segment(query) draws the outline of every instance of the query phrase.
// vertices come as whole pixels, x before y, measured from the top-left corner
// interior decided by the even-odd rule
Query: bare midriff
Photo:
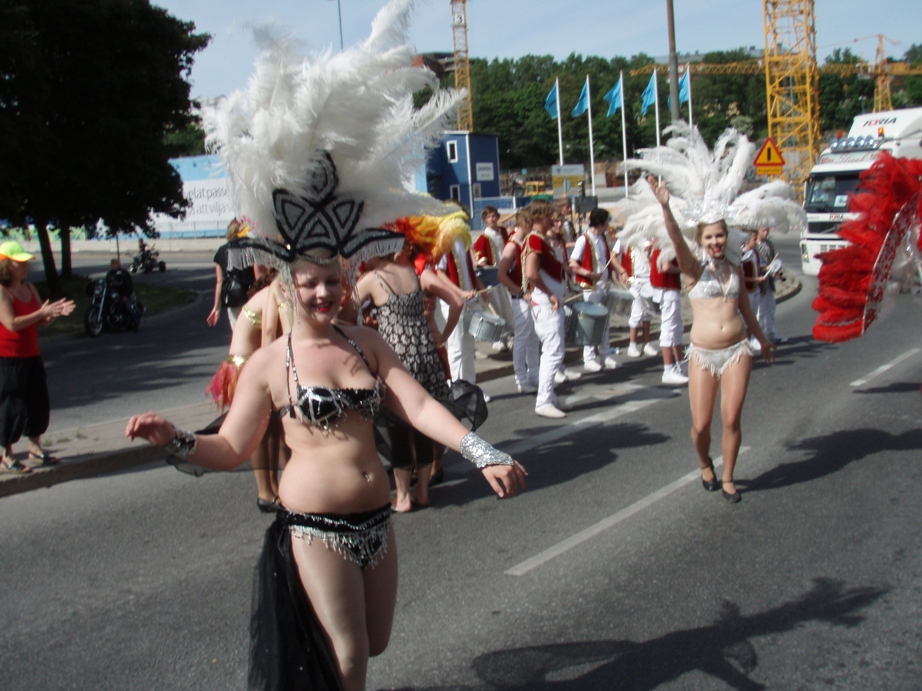
[[[288,510],[303,513],[357,513],[379,508],[390,502],[390,485],[384,468],[377,454],[371,422],[355,411],[348,411],[329,432],[306,426],[296,419],[285,417],[283,421],[286,442],[291,449],[292,455],[282,474],[279,490],[282,505]]]
[[[695,346],[709,350],[715,350],[729,347],[738,343],[746,338],[746,329],[745,324],[739,312],[738,299],[718,298],[702,298],[689,300],[692,310],[693,320],[690,335],[691,341]]]

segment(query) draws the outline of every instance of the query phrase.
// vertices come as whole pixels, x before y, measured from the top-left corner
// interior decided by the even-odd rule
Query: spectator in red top
[[[40,437],[47,429],[50,416],[50,405],[45,372],[38,344],[38,326],[46,324],[58,317],[70,315],[76,306],[72,300],[64,299],[42,302],[34,286],[26,280],[29,272],[29,263],[34,257],[25,251],[18,242],[8,241],[0,245],[0,372],[0,444],[2,451],[0,470],[7,472],[28,473],[33,467],[14,459],[12,447],[25,432],[29,439],[29,459],[37,465],[51,465],[57,461],[43,451]]]

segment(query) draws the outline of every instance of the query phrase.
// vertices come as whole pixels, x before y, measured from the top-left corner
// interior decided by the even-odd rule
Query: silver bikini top
[[[740,292],[740,279],[738,273],[726,262],[715,263],[704,261],[702,265],[702,271],[696,283],[688,292],[688,298],[693,299],[708,299],[719,298],[738,299]],[[725,283],[721,281],[716,272],[728,271],[729,275]]]

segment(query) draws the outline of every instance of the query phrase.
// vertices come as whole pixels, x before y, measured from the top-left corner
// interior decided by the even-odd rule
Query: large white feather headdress
[[[372,251],[381,252],[391,245],[398,248],[403,238],[378,227],[404,216],[425,214],[444,215],[452,208],[408,188],[415,171],[426,162],[426,147],[436,144],[463,93],[441,90],[432,71],[412,65],[415,52],[406,35],[415,0],[393,0],[377,14],[368,40],[341,53],[324,52],[301,55],[290,37],[262,29],[255,33],[261,52],[246,90],[236,92],[203,113],[208,147],[218,155],[228,170],[237,214],[248,218],[258,237],[274,239],[281,234],[283,243],[265,245],[277,257],[289,263],[299,257],[352,256],[372,244]],[[413,94],[428,86],[436,93],[420,110],[413,107]],[[246,241],[242,243],[258,250],[259,242]]]
[[[745,136],[731,128],[718,138],[712,153],[697,130],[680,121],[665,131],[675,133],[665,146],[640,150],[641,158],[626,160],[621,166],[627,170],[638,170],[663,178],[670,191],[670,207],[686,238],[695,246],[694,236],[698,223],[713,223],[723,220],[731,227],[746,228],[772,227],[779,232],[799,231],[806,226],[806,216],[794,199],[794,194],[789,185],[781,181],[771,182],[750,191],[739,194],[754,158],[754,147]],[[659,203],[645,179],[641,179],[630,188],[628,197],[611,207],[612,215],[624,225],[618,237],[627,245],[637,246],[650,241],[667,250],[671,247]],[[728,257],[732,260],[739,243],[741,236],[730,239]]]

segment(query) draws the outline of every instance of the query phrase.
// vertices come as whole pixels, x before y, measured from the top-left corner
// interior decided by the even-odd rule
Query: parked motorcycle
[[[139,270],[146,274],[151,272],[156,269],[162,272],[167,268],[165,262],[159,260],[159,252],[152,248],[148,249],[146,246],[142,245],[139,251],[133,258],[129,270],[133,273],[137,273]]]
[[[99,337],[105,329],[136,331],[139,327],[144,308],[129,284],[110,273],[104,278],[92,280],[87,285],[87,293],[93,299],[84,316],[84,324],[86,332],[90,337]],[[127,274],[121,269],[122,274],[127,278]]]

